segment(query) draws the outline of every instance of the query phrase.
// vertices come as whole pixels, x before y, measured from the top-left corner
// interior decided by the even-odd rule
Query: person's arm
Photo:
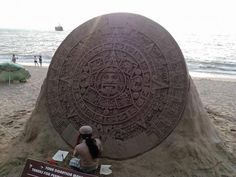
[[[77,156],[77,152],[76,149],[74,149],[73,154],[73,156]]]
[[[73,152],[73,156],[77,157],[81,155],[80,154],[82,153],[83,146],[82,148],[81,144],[77,145],[76,145]]]
[[[78,152],[76,147],[75,147],[73,152],[73,156],[76,157],[78,156]]]
[[[99,156],[101,156],[103,150],[103,146],[102,145],[101,140],[96,138],[95,141],[96,139],[96,144],[99,150]]]

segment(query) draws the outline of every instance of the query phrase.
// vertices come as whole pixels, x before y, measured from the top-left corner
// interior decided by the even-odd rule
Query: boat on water
[[[56,26],[55,27],[55,31],[63,31],[63,27],[60,25]]]

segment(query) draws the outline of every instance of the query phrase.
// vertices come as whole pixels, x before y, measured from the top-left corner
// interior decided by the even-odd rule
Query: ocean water
[[[213,32],[215,33],[191,33],[178,35],[174,36],[178,43],[185,57],[190,74],[199,76],[222,77],[236,78],[236,33],[219,33]]]
[[[206,33],[208,34],[200,33],[183,33],[179,34],[171,34],[175,39],[179,45],[185,57],[187,64],[189,70],[191,75],[200,76],[225,77],[236,78],[236,34],[228,34]],[[6,61],[10,61],[13,53],[18,57],[17,62],[24,65],[34,65],[33,60],[33,56],[42,55],[43,59],[43,66],[49,66],[51,60],[56,50],[61,43],[70,32],[71,31],[47,31],[25,30],[0,29],[0,62]]]
[[[44,66],[48,66],[56,50],[61,43],[69,33],[68,31],[47,31],[25,30],[2,29],[1,29],[0,30],[0,62],[7,61],[11,61],[12,55],[13,54],[15,54],[18,59],[17,58],[17,63],[25,65],[34,65],[34,59],[33,59],[36,54],[37,58],[40,54],[41,55],[43,59],[43,64]]]

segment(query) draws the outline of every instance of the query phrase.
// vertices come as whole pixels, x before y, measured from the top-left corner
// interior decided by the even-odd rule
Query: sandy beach
[[[35,105],[38,95],[40,92],[41,86],[46,76],[48,68],[42,67],[32,67],[28,66],[27,68],[31,74],[31,78],[25,83],[20,83],[16,82],[9,85],[6,83],[0,83],[0,143],[0,152],[6,152],[7,148],[9,144],[24,128],[25,124],[27,120],[30,116]],[[0,163],[2,158],[7,154],[5,153],[0,153]]]
[[[46,76],[48,68],[34,67],[25,67],[31,72],[31,78],[25,83],[13,83],[9,85],[1,83],[0,86],[0,153],[0,163],[6,155],[8,147],[14,139],[24,130],[25,123],[30,116],[34,107],[43,82]],[[199,93],[204,106],[218,131],[225,145],[230,152],[236,154],[236,92],[234,91],[236,87],[236,80],[231,79],[225,80],[220,79],[200,78],[194,77],[193,79]]]

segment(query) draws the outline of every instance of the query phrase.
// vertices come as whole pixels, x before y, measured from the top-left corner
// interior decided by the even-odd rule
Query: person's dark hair
[[[89,134],[81,134],[82,139],[85,139],[86,143],[87,147],[88,145],[89,151],[93,159],[98,158],[99,152],[99,150],[96,144],[96,140],[91,137],[93,135]]]

